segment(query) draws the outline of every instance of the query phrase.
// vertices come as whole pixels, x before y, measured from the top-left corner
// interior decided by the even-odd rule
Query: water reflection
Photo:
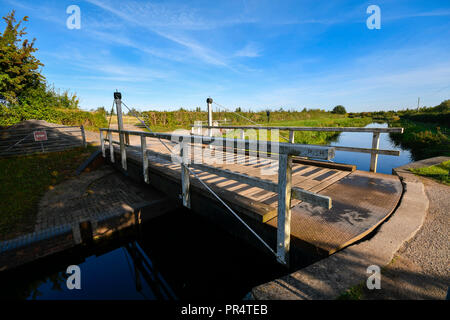
[[[410,151],[402,149],[400,146],[396,146],[394,142],[390,138],[388,133],[380,133],[380,140],[379,149],[400,150],[400,156],[379,155],[378,158],[377,172],[382,173],[391,174],[393,168],[395,168],[411,162],[412,159]],[[358,132],[342,132],[337,140],[329,145],[367,148],[371,148],[372,144],[372,133]],[[369,171],[370,167],[370,154],[364,153],[340,151],[336,151],[336,155],[333,161],[336,162],[356,165],[358,170]],[[365,127],[368,128],[386,128],[388,127],[387,123],[371,123]]]
[[[204,219],[185,210],[180,210],[154,219],[139,232],[135,231],[132,239],[122,239],[102,247],[82,248],[77,251],[44,259],[13,271],[0,273],[0,299],[59,300],[99,300],[131,299],[136,300],[164,300],[205,299],[214,300],[226,298],[242,299],[249,290],[256,285],[272,280],[284,274],[286,270],[276,263],[274,258],[235,238]],[[81,268],[81,290],[68,290],[66,283],[68,276],[66,272],[67,267],[74,264]]]

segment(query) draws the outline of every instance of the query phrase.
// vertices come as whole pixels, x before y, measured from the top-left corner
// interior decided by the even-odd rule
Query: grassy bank
[[[329,118],[308,120],[292,121],[283,121],[271,123],[270,126],[287,126],[310,127],[363,127],[372,122],[372,118],[345,118]],[[304,131],[297,131],[295,134],[294,139],[296,143],[307,144],[326,144],[336,140],[340,134],[339,132],[326,132]],[[280,133],[285,137],[289,137],[288,131],[281,131]],[[285,141],[283,139],[279,141]]]
[[[32,232],[40,198],[44,193],[55,185],[73,176],[76,169],[97,147],[90,146],[86,149],[81,147],[65,151],[0,159],[0,181],[2,181],[2,186],[0,190],[0,201],[2,205],[0,208],[0,240],[12,238],[24,232]]]
[[[334,114],[321,110],[304,110],[300,111],[271,111],[269,120],[265,111],[257,112],[213,112],[213,118],[217,120],[227,120],[227,124],[232,125],[248,125],[253,123],[257,123],[263,125],[276,125],[280,123],[314,120],[346,119],[345,115]],[[190,129],[192,124],[196,121],[207,121],[208,117],[207,112],[194,111],[181,110],[175,111],[147,111],[139,113],[151,129],[157,131],[171,131],[177,129]]]
[[[390,134],[391,139],[398,145],[405,149],[410,150],[413,158],[415,161],[438,156],[450,156],[450,128],[440,124],[415,121],[401,118],[399,121],[389,121],[390,126],[397,126],[402,127],[405,129],[403,134]]]
[[[450,185],[450,179],[449,175],[450,167],[450,159],[449,161],[445,161],[439,164],[431,166],[421,168],[417,168],[409,169],[414,173],[423,176],[435,179],[442,183],[449,185]]]
[[[327,118],[307,120],[299,120],[283,121],[271,122],[268,126],[280,126],[303,127],[363,127],[372,122],[372,118],[351,118],[337,117],[335,118]],[[308,131],[297,131],[294,135],[294,139],[296,143],[307,144],[327,144],[331,142],[336,141],[340,134],[339,132],[330,132]],[[280,135],[279,142],[287,142],[289,137],[289,132],[284,130],[279,132]],[[239,132],[236,130],[232,132],[234,137],[239,137]],[[272,140],[269,130],[267,134],[268,135],[267,139]],[[255,134],[258,139],[260,139],[258,130]]]

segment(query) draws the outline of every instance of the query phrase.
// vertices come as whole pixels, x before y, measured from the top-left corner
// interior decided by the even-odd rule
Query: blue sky
[[[69,89],[80,97],[82,109],[102,107],[111,108],[113,90],[121,91],[127,105],[143,110],[164,110],[200,107],[205,108],[205,99],[209,96],[227,108],[233,109],[239,106],[245,109],[259,110],[267,107],[291,109],[314,108],[330,109],[338,104],[344,105],[348,111],[368,111],[415,107],[420,96],[422,105],[433,106],[450,97],[450,1],[421,1],[409,0],[387,1],[267,1],[263,0],[217,1],[113,1],[102,0],[70,1],[60,0],[46,1],[0,0],[0,13],[4,16],[12,9],[16,9],[18,18],[28,14],[30,21],[26,24],[29,37],[36,37],[37,56],[45,65],[43,72],[49,82],[62,89]],[[368,6],[374,4],[381,8],[381,29],[369,30],[366,25]],[[77,4],[81,10],[81,29],[68,29],[66,7]]]

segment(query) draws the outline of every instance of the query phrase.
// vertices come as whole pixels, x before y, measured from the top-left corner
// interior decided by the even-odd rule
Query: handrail
[[[300,144],[294,144],[278,142],[257,140],[238,139],[236,138],[232,139],[219,137],[215,137],[192,135],[184,135],[164,133],[156,133],[138,131],[124,130],[120,131],[116,129],[99,128],[100,131],[120,133],[142,136],[159,138],[167,140],[188,143],[193,143],[242,149],[257,152],[262,150],[266,153],[275,153],[328,160],[331,160],[335,155],[335,147],[323,146]]]
[[[283,126],[202,126],[202,128],[211,129],[275,129],[289,131],[316,131],[339,132],[368,132],[389,133],[403,133],[404,128],[400,127],[382,128],[377,128],[355,127],[305,127]],[[199,126],[194,124],[190,127],[197,127]]]
[[[405,129],[401,127],[381,128],[351,127],[301,127],[279,126],[212,126],[200,126],[196,124],[191,125],[193,134],[196,128],[217,129],[229,129],[240,130],[240,135],[241,139],[244,139],[244,131],[248,129],[254,129],[259,130],[263,129],[270,130],[280,130],[289,131],[289,142],[293,144],[294,142],[294,131],[308,131],[331,132],[365,132],[373,134],[372,141],[372,148],[364,148],[340,146],[333,146],[336,150],[341,151],[352,152],[369,153],[371,154],[370,167],[370,172],[376,172],[378,157],[379,154],[396,156],[400,156],[400,151],[396,150],[387,150],[379,149],[379,143],[380,133],[403,133]]]
[[[335,151],[334,147],[315,146],[255,140],[232,139],[216,137],[159,133],[101,128],[99,129],[102,154],[106,158],[105,141],[109,141],[110,156],[111,162],[114,162],[114,141],[112,137],[112,132],[119,133],[119,138],[123,141],[122,135],[136,135],[141,137],[141,150],[144,180],[149,184],[148,169],[149,154],[153,154],[163,159],[172,160],[171,155],[151,151],[146,149],[146,137],[153,137],[181,143],[180,153],[178,159],[181,166],[181,180],[183,205],[190,208],[190,174],[196,175],[188,167],[195,168],[266,190],[278,193],[277,249],[276,254],[278,260],[284,264],[288,264],[290,240],[291,198],[307,202],[315,206],[319,206],[328,209],[332,208],[332,201],[330,197],[301,189],[292,185],[292,164],[293,156],[303,156],[329,160],[334,157]],[[206,145],[221,146],[225,152],[234,152],[240,148],[249,151],[261,152],[278,156],[278,183],[215,167],[202,163],[186,163],[186,157],[191,158],[189,143]],[[126,160],[126,145],[119,142],[122,166],[127,171]],[[241,220],[271,251],[275,253],[246,223]],[[215,195],[227,208],[231,210],[219,197]],[[105,131],[108,136],[106,140],[104,136]],[[200,180],[208,190],[209,187]],[[240,218],[232,211],[239,220]]]

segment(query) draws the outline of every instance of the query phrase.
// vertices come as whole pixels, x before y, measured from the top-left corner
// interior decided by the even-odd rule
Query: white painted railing
[[[376,172],[378,157],[379,154],[395,156],[399,156],[400,152],[397,150],[383,150],[379,148],[380,133],[403,133],[403,128],[398,127],[386,128],[375,128],[353,127],[301,127],[279,126],[206,126],[202,126],[202,128],[209,129],[227,129],[240,130],[240,138],[244,140],[245,130],[249,129],[260,130],[272,130],[289,131],[289,142],[294,144],[295,131],[308,131],[331,132],[365,132],[372,133],[372,148],[364,148],[340,146],[333,146],[335,150],[352,152],[369,153],[371,154],[370,167],[370,172]],[[197,123],[192,126],[192,133],[196,132],[200,126]]]
[[[183,205],[190,208],[190,177],[188,167],[202,170],[219,176],[238,181],[251,186],[278,193],[278,223],[276,256],[281,262],[287,264],[290,242],[291,198],[296,199],[310,203],[315,206],[319,206],[328,209],[332,208],[332,201],[330,197],[311,192],[292,186],[292,160],[294,156],[309,157],[326,160],[332,159],[335,154],[335,147],[316,146],[286,143],[256,140],[230,139],[219,137],[169,134],[165,133],[154,133],[137,131],[106,129],[101,128],[100,133],[102,155],[106,158],[106,150],[105,141],[109,141],[110,160],[114,163],[114,145],[119,144],[122,166],[126,171],[126,146],[123,142],[124,138],[120,135],[135,135],[141,137],[141,147],[144,180],[149,184],[148,169],[149,154],[171,161],[173,155],[151,151],[146,148],[146,138],[149,137],[167,140],[181,144],[180,153],[181,178]],[[191,159],[192,154],[186,154],[193,150],[192,145],[210,145],[220,149],[224,152],[234,153],[239,150],[256,154],[260,157],[278,159],[278,183],[223,169],[202,163],[187,163],[185,159]],[[119,133],[120,142],[114,141],[111,133]]]

